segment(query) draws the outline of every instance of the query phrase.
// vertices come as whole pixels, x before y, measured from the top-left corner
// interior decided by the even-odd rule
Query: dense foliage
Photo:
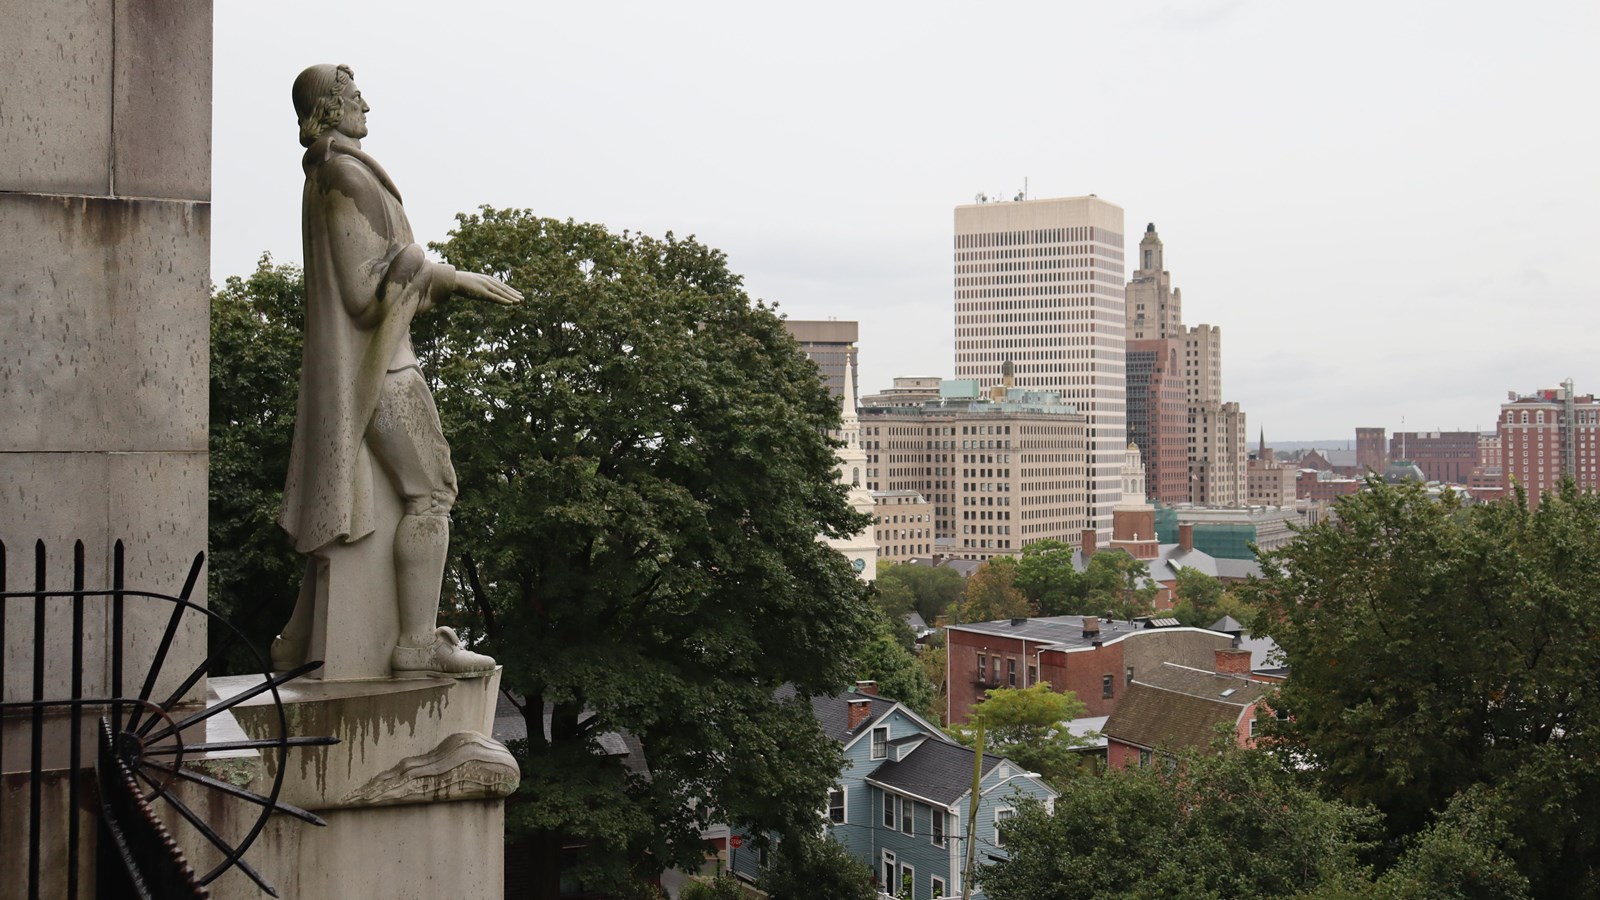
[[[810,832],[801,832],[780,842],[772,852],[768,866],[762,874],[760,885],[771,900],[816,900],[821,897],[830,900],[876,900],[878,894],[874,886],[873,873],[867,864],[855,858],[843,845],[829,837],[816,835]]]
[[[1073,564],[1074,549],[1068,544],[1053,540],[1042,540],[1024,547],[1015,569],[1015,585],[1042,615],[1104,615],[1123,619],[1150,612],[1159,588],[1150,581],[1148,565],[1119,549],[1107,549],[1093,554],[1080,573]]]
[[[1086,706],[1071,692],[1057,693],[1045,681],[1026,688],[992,688],[987,690],[985,700],[975,707],[964,724],[948,729],[951,735],[966,746],[975,746],[978,726],[984,729],[984,752],[1010,759],[1027,770],[1039,773],[1056,791],[1066,790],[1068,780],[1080,771],[1082,759],[1075,749],[1085,742],[1065,729],[1065,723],[1082,715]]]
[[[980,870],[980,884],[991,900],[1134,900],[1138,898],[1285,898],[1312,889],[1352,889],[1367,884],[1361,856],[1375,830],[1376,815],[1322,798],[1261,753],[1235,750],[1218,755],[1194,755],[1175,765],[1113,770],[1100,777],[1078,779],[1056,800],[1053,813],[1034,801],[1023,803],[1004,833],[1009,859]]]
[[[1568,485],[1529,512],[1523,496],[1464,508],[1451,496],[1434,500],[1416,485],[1387,486],[1377,482],[1340,503],[1337,522],[1316,526],[1287,546],[1263,556],[1267,578],[1246,592],[1263,614],[1256,622],[1283,647],[1292,673],[1280,701],[1292,715],[1277,744],[1284,757],[1313,770],[1337,797],[1380,808],[1395,839],[1417,839],[1439,820],[1471,824],[1470,835],[1504,835],[1494,846],[1511,856],[1537,895],[1600,897],[1600,692],[1595,689],[1600,653],[1600,498]]]
[[[878,565],[876,586],[879,604],[891,615],[901,618],[913,611],[919,614],[930,627],[960,598],[964,585],[961,575],[951,568],[896,563],[889,560],[881,560]]]
[[[413,330],[451,444],[461,489],[452,533],[452,598],[482,616],[481,645],[506,666],[505,685],[526,701],[529,739],[515,748],[524,774],[521,801],[508,811],[508,826],[531,837],[552,869],[561,842],[589,841],[576,874],[595,888],[630,876],[624,863],[647,867],[699,861],[701,827],[722,820],[760,831],[811,827],[840,765],[840,749],[823,736],[803,695],[837,690],[854,678],[858,649],[874,631],[872,605],[847,561],[816,538],[854,534],[867,523],[845,504],[826,430],[838,425],[839,409],[774,312],[745,294],[721,253],[691,240],[613,233],[601,227],[488,208],[462,217],[439,251],[455,266],[500,276],[528,297],[520,308],[458,303],[422,316]],[[647,775],[601,753],[601,736],[624,732],[639,742]],[[794,685],[800,697],[773,699],[782,684]]]
[[[955,622],[980,622],[1020,616],[1025,617],[1033,614],[1033,608],[1024,594],[1016,585],[1018,566],[1016,560],[1008,557],[995,557],[985,562],[965,580],[961,600],[956,604],[954,616]]]
[[[210,607],[241,630],[265,660],[269,642],[289,617],[305,565],[277,523],[291,440],[301,358],[304,305],[303,276],[297,267],[275,264],[264,254],[256,271],[247,278],[231,277],[211,296],[209,441],[210,445],[208,596]],[[252,670],[256,660],[237,646],[219,646],[227,632],[213,628],[209,635],[220,664],[213,674],[233,674]]]

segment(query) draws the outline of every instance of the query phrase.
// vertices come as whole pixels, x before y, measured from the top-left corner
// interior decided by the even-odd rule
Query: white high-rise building
[[[1126,449],[1124,219],[1122,208],[1091,196],[1086,197],[975,203],[954,208],[955,314],[955,377],[979,379],[986,388],[996,383],[1003,361],[1014,360],[1017,387],[1056,392],[1086,416],[1089,442],[1087,520],[1104,538],[1110,538],[1113,508],[1121,501],[1121,473]]]

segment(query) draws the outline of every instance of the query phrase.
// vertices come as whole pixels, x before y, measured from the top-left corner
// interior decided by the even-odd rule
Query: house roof
[[[974,768],[974,750],[961,745],[929,740],[901,760],[883,762],[870,776],[869,781],[948,806],[970,792]],[[983,754],[983,774],[987,774],[1004,761],[1001,757]]]
[[[1247,708],[1262,698],[1271,688],[1241,676],[1225,675],[1168,663],[1164,664],[1134,680],[1106,722],[1103,732],[1110,739],[1147,748],[1177,751],[1208,748],[1216,736],[1213,728],[1220,723],[1234,724]]]
[[[827,736],[842,743],[848,743],[895,707],[897,701],[863,693],[845,692],[837,695],[811,697],[813,713]],[[869,713],[854,729],[848,728],[850,700],[866,700],[871,704]]]

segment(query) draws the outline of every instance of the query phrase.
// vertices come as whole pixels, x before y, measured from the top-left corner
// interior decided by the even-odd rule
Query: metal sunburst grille
[[[332,737],[291,737],[279,686],[321,667],[319,660],[276,674],[234,626],[190,599],[203,569],[204,554],[196,554],[180,594],[174,596],[126,588],[123,542],[114,544],[111,588],[87,591],[84,586],[84,547],[80,540],[74,547],[72,589],[51,591],[46,584],[46,550],[42,541],[35,544],[33,589],[8,591],[6,547],[0,543],[0,699],[6,696],[7,627],[25,620],[31,602],[32,676],[28,700],[0,701],[0,715],[28,721],[27,887],[29,899],[41,896],[44,860],[65,861],[65,897],[80,897],[82,829],[79,798],[86,769],[98,768],[100,843],[97,877],[101,896],[177,897],[206,895],[204,887],[235,866],[270,896],[279,896],[273,886],[243,857],[275,812],[324,826],[320,817],[280,799],[289,748],[337,744]],[[229,651],[238,642],[266,676],[259,684],[208,706],[183,700],[203,678],[216,656]],[[130,604],[169,605],[162,634],[136,693],[124,689]],[[234,752],[276,750],[280,761],[264,794],[200,771],[194,764],[205,757]],[[258,739],[206,740],[207,722],[246,701],[271,693],[275,735]],[[155,696],[174,644],[185,625],[199,622],[223,638],[163,697]],[[84,696],[86,611],[103,608],[110,686],[105,696]],[[154,812],[164,805],[186,823],[221,857],[210,870],[196,876]],[[65,771],[67,822],[62,846],[49,846],[44,797],[47,771]],[[50,639],[70,627],[69,696],[46,696]],[[195,808],[218,809],[217,799],[241,806],[236,818],[251,823],[240,838],[227,838]],[[66,760],[47,758],[45,733],[66,720]],[[99,753],[84,754],[84,722],[99,716]],[[179,785],[207,799],[195,805],[179,796]],[[0,791],[0,821],[16,814],[4,808],[5,793]],[[0,772],[5,771],[4,748],[0,745]]]

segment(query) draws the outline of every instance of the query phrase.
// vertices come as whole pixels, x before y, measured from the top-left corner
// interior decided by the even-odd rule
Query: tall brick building
[[[1168,506],[1189,502],[1188,411],[1181,360],[1181,342],[1169,338],[1127,341],[1127,414],[1129,441],[1140,448],[1146,471],[1146,489],[1149,496]]]
[[[1478,466],[1479,448],[1479,436],[1477,431],[1435,432],[1398,432],[1391,437],[1389,443],[1389,459],[1393,461],[1409,461],[1421,469],[1426,480],[1452,484],[1467,484],[1473,471]],[[1361,450],[1358,442],[1358,461]]]
[[[1389,461],[1386,444],[1386,430],[1381,427],[1357,427],[1356,432],[1356,443],[1357,465],[1363,474],[1368,471],[1381,473],[1387,468]]]
[[[1511,394],[1508,402],[1502,404],[1498,425],[1504,469],[1508,482],[1514,481],[1527,489],[1530,505],[1537,506],[1541,495],[1556,488],[1564,476],[1570,476],[1585,490],[1595,490],[1600,484],[1596,457],[1600,444],[1600,407],[1593,394],[1576,396],[1570,378],[1558,388],[1541,390],[1529,395]]]

